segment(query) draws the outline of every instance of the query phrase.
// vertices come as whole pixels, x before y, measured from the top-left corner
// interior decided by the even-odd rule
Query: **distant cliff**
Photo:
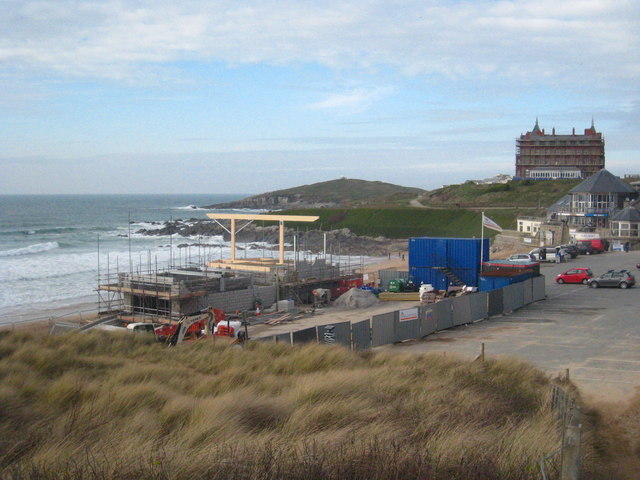
[[[265,193],[232,202],[202,206],[206,208],[218,209],[223,208],[243,208],[276,210],[283,209],[318,208],[326,207],[355,206],[369,204],[395,204],[407,202],[411,199],[426,192],[421,189],[401,186],[383,182],[342,178],[334,180]]]

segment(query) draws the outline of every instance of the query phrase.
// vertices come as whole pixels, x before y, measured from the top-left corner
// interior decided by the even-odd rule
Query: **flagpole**
[[[480,269],[480,273],[482,273],[483,267],[483,250],[484,230],[484,212],[482,212],[481,223],[481,242],[480,246],[481,250],[481,258]]]

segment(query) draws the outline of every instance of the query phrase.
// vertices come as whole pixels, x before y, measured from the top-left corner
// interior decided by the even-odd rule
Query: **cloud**
[[[362,88],[358,88],[346,93],[333,94],[324,100],[311,104],[310,108],[315,110],[330,109],[342,109],[346,108],[353,109],[360,109],[366,107],[391,91],[391,89],[385,88],[366,89]]]
[[[311,63],[337,69],[374,69],[391,66],[407,75],[438,76],[454,79],[485,78],[491,75],[529,85],[570,83],[621,84],[640,77],[640,3],[633,0],[513,1],[414,0],[400,3],[381,0],[354,3],[293,0],[231,2],[220,0],[127,0],[6,0],[0,3],[0,67],[75,77],[88,77],[126,82],[179,81],[179,73],[162,67],[180,61],[223,61],[231,65],[261,63],[276,65]],[[337,94],[315,104],[316,108],[354,107],[367,102],[367,92],[354,91]]]

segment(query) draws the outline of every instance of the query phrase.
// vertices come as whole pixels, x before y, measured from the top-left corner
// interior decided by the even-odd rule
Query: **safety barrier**
[[[540,276],[529,280],[486,292],[469,293],[458,297],[445,299],[433,304],[384,313],[356,322],[340,322],[317,326],[257,339],[259,341],[291,344],[316,343],[347,346],[358,352],[375,347],[425,337],[431,334],[457,326],[472,323],[492,316],[506,314],[531,303],[545,298],[545,288],[544,277]]]

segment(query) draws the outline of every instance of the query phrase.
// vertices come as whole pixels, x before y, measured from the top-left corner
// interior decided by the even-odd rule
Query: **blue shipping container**
[[[478,286],[478,276],[481,260],[489,261],[489,239],[450,238],[430,237],[410,238],[408,247],[410,272],[416,283],[430,283],[437,289],[446,289],[450,280],[441,272],[441,268],[448,268],[468,286]]]

